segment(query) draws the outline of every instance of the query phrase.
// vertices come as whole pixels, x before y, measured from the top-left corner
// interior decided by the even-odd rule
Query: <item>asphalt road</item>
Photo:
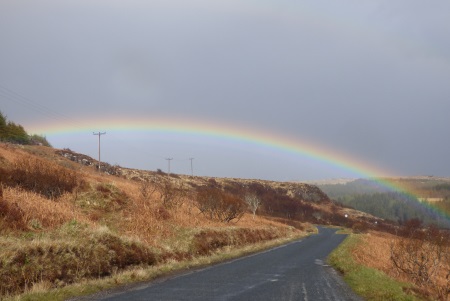
[[[325,260],[329,253],[343,241],[345,235],[335,235],[336,229],[320,228],[319,234],[279,247],[260,253],[180,275],[171,278],[153,282],[106,295],[98,295],[86,300],[107,300],[111,301],[128,300],[256,300],[262,301],[267,300],[363,300],[351,291],[334,269],[326,265]]]

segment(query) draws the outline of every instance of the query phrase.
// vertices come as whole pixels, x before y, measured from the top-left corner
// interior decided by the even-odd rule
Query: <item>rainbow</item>
[[[235,126],[215,121],[206,121],[187,119],[161,119],[151,118],[129,119],[112,118],[103,120],[89,120],[68,123],[43,123],[27,126],[30,132],[42,134],[48,137],[72,134],[80,132],[107,131],[130,132],[137,131],[200,136],[206,139],[216,139],[229,141],[236,144],[252,144],[258,146],[301,156],[329,165],[358,176],[367,178],[395,176],[393,172],[370,165],[346,154],[328,150],[326,147],[309,141],[303,141],[296,137],[286,135],[278,132],[274,132],[269,129],[255,129],[248,126]]]
[[[66,123],[43,123],[26,126],[34,133],[44,134],[48,137],[71,134],[80,132],[111,131],[125,132],[140,131],[155,133],[193,135],[206,139],[214,139],[225,140],[232,143],[248,145],[249,144],[308,158],[315,161],[329,165],[362,178],[367,178],[393,191],[405,194],[418,201],[418,197],[407,191],[388,178],[396,176],[392,171],[374,166],[342,153],[333,150],[329,150],[325,147],[308,141],[303,141],[295,137],[268,130],[255,129],[247,126],[235,126],[215,121],[207,121],[177,118],[173,119],[141,118],[131,119],[111,118],[102,120],[96,119]],[[431,209],[445,218],[450,219],[450,215],[428,204],[422,203],[422,205]]]

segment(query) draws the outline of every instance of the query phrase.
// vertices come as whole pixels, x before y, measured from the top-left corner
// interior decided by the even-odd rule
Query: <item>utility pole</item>
[[[170,161],[174,159],[172,158],[166,158],[166,159],[168,162],[168,175],[170,175]]]
[[[101,135],[105,135],[107,133],[105,132],[102,133],[100,132],[97,133],[93,132],[93,135],[98,135],[98,168],[100,172],[101,168],[101,164],[100,166],[101,161],[100,152],[100,139]]]
[[[194,158],[189,158],[189,159],[191,162],[191,175],[193,178],[193,162]]]

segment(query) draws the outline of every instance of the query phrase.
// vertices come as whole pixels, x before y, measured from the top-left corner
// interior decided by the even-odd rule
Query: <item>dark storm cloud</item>
[[[342,1],[213,1],[3,1],[0,5],[0,84],[72,119],[91,116],[177,116],[221,121],[287,133],[301,140],[315,141],[330,149],[345,152],[372,164],[390,168],[402,174],[425,174],[448,175],[448,167],[444,163],[450,150],[450,141],[446,139],[449,123],[447,114],[450,110],[450,41],[450,3],[436,0],[433,5],[420,1]],[[1,108],[11,119],[24,124],[37,122],[44,116],[0,94]],[[281,172],[275,166],[261,171],[256,165],[251,176],[278,178]],[[249,174],[244,163],[242,167],[236,166],[236,176]],[[217,174],[226,167],[220,165],[204,173]],[[298,178],[295,166],[287,177]],[[115,160],[122,162],[118,152]]]

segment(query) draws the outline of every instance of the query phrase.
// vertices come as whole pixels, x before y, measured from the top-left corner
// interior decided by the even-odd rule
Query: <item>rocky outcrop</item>
[[[65,149],[61,150],[56,150],[55,153],[68,159],[74,162],[81,164],[85,166],[94,166],[98,169],[99,167],[98,160],[96,160],[86,155],[85,155],[71,151],[73,150],[68,149]],[[120,168],[119,166],[114,166],[109,164],[105,162],[101,162],[100,165],[100,170],[105,173],[112,175],[116,175],[119,176],[121,175]]]

